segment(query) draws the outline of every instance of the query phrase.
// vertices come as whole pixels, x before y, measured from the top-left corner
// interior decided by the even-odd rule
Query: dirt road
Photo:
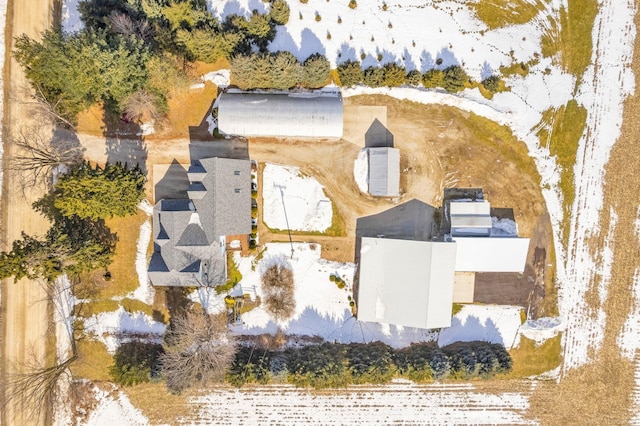
[[[45,294],[38,283],[25,280],[15,283],[11,280],[6,280],[3,284],[3,314],[4,319],[3,366],[4,383],[8,374],[22,370],[25,364],[37,364],[44,365],[47,359],[47,336],[50,320]],[[5,136],[25,125],[33,115],[28,106],[22,104],[28,99],[26,89],[28,83],[20,67],[10,56],[14,37],[24,33],[36,39],[44,29],[51,27],[53,12],[53,0],[31,0],[29,1],[10,1],[7,12],[5,74],[5,107],[4,116]],[[2,208],[3,229],[6,230],[3,241],[10,242],[19,238],[22,231],[32,234],[42,234],[48,229],[48,222],[31,209],[31,203],[41,195],[37,190],[28,189],[23,195],[16,177],[7,170],[4,174]],[[2,425],[43,425],[49,423],[50,407],[43,407],[29,407],[24,405],[21,400],[17,400],[2,411]],[[4,163],[11,158],[14,148],[5,141]],[[37,418],[29,415],[40,408],[41,415]]]

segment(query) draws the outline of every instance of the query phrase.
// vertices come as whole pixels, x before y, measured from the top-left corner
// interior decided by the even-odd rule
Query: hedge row
[[[463,90],[467,83],[473,82],[461,66],[455,65],[442,69],[431,69],[422,74],[417,70],[406,72],[405,68],[395,63],[388,63],[379,68],[373,66],[363,70],[359,61],[349,60],[339,65],[337,69],[342,86],[351,86],[362,83],[371,87],[395,87],[405,84],[417,86],[421,83],[427,88],[442,88],[450,92],[457,92]],[[497,76],[490,76],[481,82],[484,88],[492,92],[497,92],[501,79]]]
[[[467,379],[474,377],[490,377],[497,373],[503,373],[511,370],[512,362],[509,354],[502,345],[480,342],[457,343],[440,349],[434,343],[415,343],[408,347],[400,349],[394,349],[380,341],[366,344],[360,343],[343,344],[335,343],[326,343],[295,348],[289,348],[283,351],[272,351],[244,346],[239,348],[235,361],[227,375],[227,382],[236,386],[253,383],[268,384],[277,377],[297,386],[318,388],[341,387],[351,384],[382,384],[390,382],[394,377],[402,377],[418,382],[425,382],[447,378],[456,378]]]
[[[273,53],[256,53],[249,55],[237,55],[231,61],[231,72],[235,84],[243,90],[252,89],[277,89],[284,90],[294,87],[317,88],[325,86],[329,82],[330,72],[330,64],[326,57],[320,54],[314,54],[309,57],[301,64],[292,53],[284,51]]]

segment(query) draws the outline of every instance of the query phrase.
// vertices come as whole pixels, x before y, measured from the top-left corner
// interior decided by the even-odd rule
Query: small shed
[[[369,164],[368,177],[368,181],[369,193],[374,196],[391,197],[396,197],[399,195],[400,177],[400,153],[398,149],[387,147],[381,147],[379,148],[368,148],[368,160]]]
[[[338,138],[343,136],[343,104],[341,92],[337,89],[333,90],[322,90],[311,92],[245,92],[238,90],[231,89],[220,94],[218,101],[218,128],[221,133],[235,135],[262,137]]]

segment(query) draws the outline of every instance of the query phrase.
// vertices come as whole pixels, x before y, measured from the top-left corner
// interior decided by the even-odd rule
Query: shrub
[[[397,370],[392,355],[394,350],[389,346],[381,342],[373,342],[368,344],[358,343],[352,343],[348,345],[346,352],[346,356],[348,363],[348,370],[351,376],[353,383],[360,384],[364,383],[379,384],[389,383]]]
[[[348,5],[351,9],[355,9],[357,7],[357,3],[356,0],[350,0]]]
[[[370,87],[380,87],[385,85],[385,77],[383,69],[373,66],[368,68],[364,71],[364,75],[363,79],[365,84]]]
[[[498,91],[500,83],[500,78],[497,76],[493,75],[488,77],[484,79],[481,83],[485,89],[491,92],[495,92]]]
[[[431,360],[429,361],[429,365],[431,369],[432,374],[434,379],[443,379],[449,374],[450,370],[450,366],[449,359],[445,353],[438,349],[435,349],[431,355]]]
[[[337,23],[340,24],[342,23],[342,20],[340,16],[339,16],[337,20]]]
[[[383,66],[384,80],[385,85],[391,87],[396,87],[404,84],[406,75],[406,69],[403,67],[395,63],[388,63]]]
[[[321,15],[318,13],[316,13],[315,16],[315,20],[316,22],[320,22],[322,19]]]
[[[271,352],[263,349],[258,349],[254,347],[240,346],[233,363],[228,372],[226,378],[227,382],[235,386],[239,387],[249,383],[254,383],[267,384],[269,380],[271,360]]]
[[[159,368],[159,358],[163,351],[162,345],[134,340],[134,341],[123,343],[117,349],[113,357],[114,361],[114,365],[110,367],[109,372],[114,382],[126,386],[130,386],[140,383],[147,382],[158,374]]]
[[[469,80],[469,77],[462,67],[457,65],[453,65],[448,67],[443,70],[443,88],[449,92],[456,92],[460,91],[464,89],[465,85]]]
[[[352,86],[360,83],[363,81],[364,75],[359,61],[353,61],[349,60],[339,65],[337,68],[338,73],[342,86]]]
[[[306,59],[302,67],[302,84],[309,88],[319,88],[326,85],[330,76],[330,64],[326,57],[320,53],[316,53]]]
[[[437,349],[435,343],[412,343],[409,347],[403,348],[396,351],[395,356],[395,361],[401,375],[415,382],[425,382],[432,379],[432,372],[430,364],[433,352]]]
[[[324,343],[320,345],[311,345],[300,348],[291,348],[286,351],[287,359],[287,369],[289,373],[287,380],[294,385],[305,387],[310,386],[316,388],[341,387],[346,386],[350,380],[346,367],[345,350],[345,345],[332,343]]]
[[[329,278],[330,282],[335,282],[336,280],[336,276],[332,274],[330,274]]]
[[[443,86],[443,80],[444,76],[442,71],[437,69],[432,69],[425,72],[422,78],[422,81],[425,88],[434,88]]]
[[[295,310],[294,286],[293,273],[290,266],[284,258],[275,258],[270,266],[268,266],[262,274],[261,279],[264,298],[265,309],[271,314],[276,321],[283,321],[291,317]]]
[[[414,86],[418,86],[421,82],[422,78],[422,74],[417,70],[413,70],[408,73],[407,74],[405,78],[405,83]]]
[[[300,0],[300,3],[305,4],[309,3],[308,2],[308,0]]]

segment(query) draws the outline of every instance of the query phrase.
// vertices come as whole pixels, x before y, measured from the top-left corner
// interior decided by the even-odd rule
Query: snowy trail
[[[259,386],[233,390],[225,388],[191,399],[194,415],[180,420],[179,424],[205,424],[228,425],[281,424],[285,425],[302,424],[487,424],[536,424],[524,416],[530,404],[524,392],[509,392],[494,394],[475,391],[471,384],[435,385],[424,386],[397,382],[390,385],[353,387],[346,391],[315,392],[286,385]]]

